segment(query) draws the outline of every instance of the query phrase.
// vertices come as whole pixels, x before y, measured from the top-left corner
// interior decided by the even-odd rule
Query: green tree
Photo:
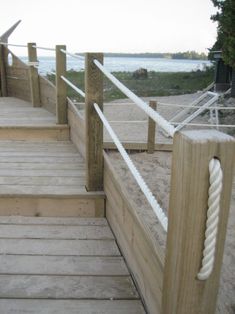
[[[222,57],[225,63],[235,69],[235,0],[212,0],[214,6],[218,8],[218,12],[211,17],[212,20],[218,22],[218,26],[217,39],[213,47],[212,46],[212,50],[222,50]]]

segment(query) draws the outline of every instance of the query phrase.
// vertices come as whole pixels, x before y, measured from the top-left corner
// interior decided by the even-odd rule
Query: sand
[[[153,154],[148,154],[144,152],[132,153],[130,156],[163,209],[167,213],[169,198],[170,187],[171,159],[172,153],[166,152],[156,152]],[[233,188],[230,211],[225,248],[218,298],[216,314],[235,314],[235,185],[234,183]],[[165,233],[159,224],[155,215],[126,166],[118,152],[110,151],[108,153],[118,174],[119,174],[127,191],[132,197],[136,204],[136,210],[138,214],[145,221],[153,235],[164,249],[166,245],[166,235]],[[187,104],[200,95],[198,94],[194,94],[192,95],[187,95],[164,97],[156,97],[157,100],[162,102]],[[124,103],[128,100],[120,100],[119,103]],[[127,131],[131,133],[131,129]]]

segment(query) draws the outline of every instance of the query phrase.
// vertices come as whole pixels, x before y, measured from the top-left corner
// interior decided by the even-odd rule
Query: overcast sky
[[[211,47],[216,39],[216,25],[209,18],[215,11],[210,0],[6,0],[2,0],[0,12],[0,30],[1,34],[19,19],[23,20],[10,38],[9,43],[25,44],[29,42],[35,42],[41,46],[53,47],[57,44],[66,44],[69,51],[76,52],[92,51],[111,52],[173,52],[191,50],[195,50],[199,52],[206,52],[206,48]],[[16,53],[26,54],[26,51],[17,49]]]

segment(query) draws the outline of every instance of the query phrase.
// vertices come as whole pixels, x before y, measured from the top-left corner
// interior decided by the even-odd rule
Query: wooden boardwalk
[[[77,313],[85,314],[92,313],[105,313],[138,314],[145,313],[138,294],[129,272],[117,246],[114,238],[105,218],[63,218],[13,217],[0,217],[0,308],[2,314],[19,313],[66,313],[70,314]]]
[[[42,108],[33,108],[31,104],[24,101],[9,97],[0,99],[0,257],[0,314],[21,313],[42,314],[46,313],[71,314],[79,313],[84,314],[98,313],[129,314],[140,314],[145,312],[136,287],[124,260],[119,250],[112,232],[104,216],[104,192],[87,192],[85,186],[85,162],[69,138],[69,129],[67,125],[60,126],[56,125],[55,116]]]
[[[53,114],[41,107],[32,107],[32,104],[26,101],[22,100],[12,97],[0,97],[0,126],[10,126],[15,125],[13,126],[19,125],[23,126],[32,125],[37,126],[56,125],[56,118]]]

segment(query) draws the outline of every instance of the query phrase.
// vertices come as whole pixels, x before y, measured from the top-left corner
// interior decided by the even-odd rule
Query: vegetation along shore
[[[207,67],[203,70],[198,70],[190,72],[159,72],[149,71],[145,75],[137,77],[134,72],[114,72],[113,74],[130,89],[140,97],[157,96],[166,96],[193,93],[205,88],[213,81],[214,71],[213,67]],[[107,79],[104,79],[104,100],[106,102],[126,97]],[[82,90],[84,90],[84,72],[78,72],[71,70],[67,72],[67,78]],[[84,101],[72,88],[68,87],[68,96],[77,101]],[[48,74],[49,80],[53,81],[55,76]]]

